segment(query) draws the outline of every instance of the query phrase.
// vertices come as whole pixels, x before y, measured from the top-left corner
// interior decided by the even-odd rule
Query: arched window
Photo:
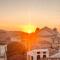
[[[43,58],[46,58],[46,55],[43,55]]]
[[[40,60],[40,55],[37,55],[37,60]]]
[[[31,60],[33,60],[33,56],[31,56]]]

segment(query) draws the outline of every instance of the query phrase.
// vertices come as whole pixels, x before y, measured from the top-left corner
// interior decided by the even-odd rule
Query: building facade
[[[49,57],[49,53],[48,49],[37,49],[27,52],[27,60],[40,60],[42,58],[48,58]]]

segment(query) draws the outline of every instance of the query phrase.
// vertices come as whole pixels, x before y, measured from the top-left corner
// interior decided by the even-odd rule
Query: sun
[[[36,30],[35,26],[34,26],[30,24],[26,25],[23,25],[22,27],[22,31],[25,32],[30,33],[35,32],[35,28]]]

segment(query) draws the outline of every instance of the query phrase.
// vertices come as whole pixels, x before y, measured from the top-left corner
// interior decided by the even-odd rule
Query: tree
[[[26,51],[25,47],[20,43],[16,42],[11,42],[13,43],[8,44],[7,49],[7,60],[26,60],[26,54],[25,56]]]

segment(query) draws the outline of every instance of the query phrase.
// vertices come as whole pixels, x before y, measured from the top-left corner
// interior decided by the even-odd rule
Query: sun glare
[[[33,25],[29,24],[30,25],[26,25],[22,26],[22,31],[25,32],[30,33],[35,32],[35,28],[36,29]]]

